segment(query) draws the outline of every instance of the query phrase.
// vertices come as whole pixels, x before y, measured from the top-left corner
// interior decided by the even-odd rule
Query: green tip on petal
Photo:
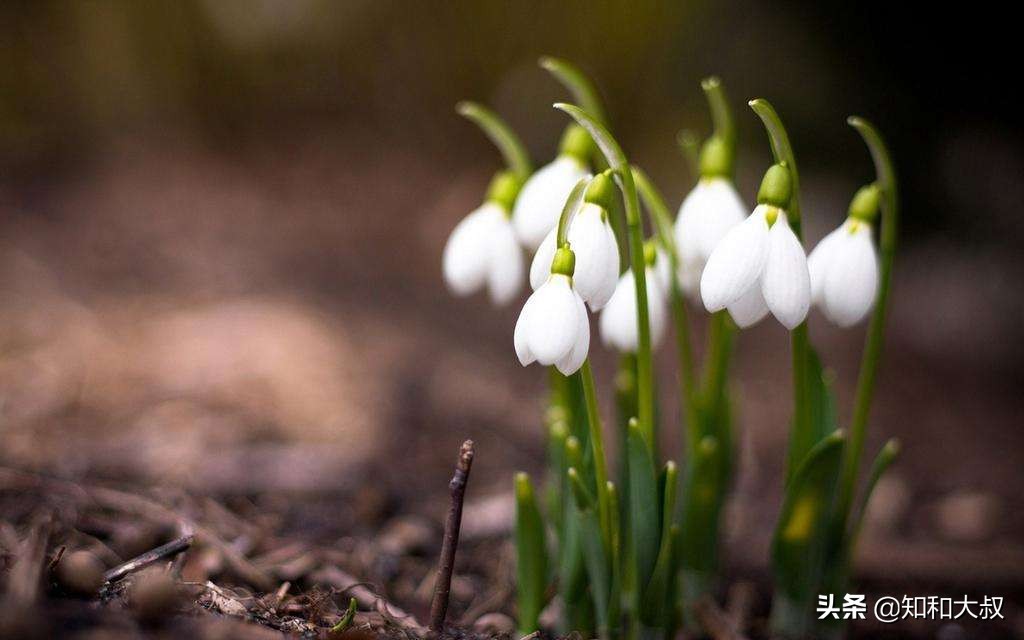
[[[557,249],[551,267],[551,274],[557,274],[571,277],[574,273],[575,267],[575,256],[572,250],[568,246],[564,246]]]
[[[874,183],[861,187],[856,193],[851,201],[849,209],[849,216],[850,218],[868,223],[874,222],[879,214],[882,194],[880,189],[877,184]]]
[[[613,180],[610,176],[610,172],[606,171],[594,176],[587,187],[584,197],[585,202],[597,205],[606,210],[611,210],[613,206],[613,201],[616,191],[616,187]]]
[[[771,166],[766,172],[758,192],[757,200],[758,204],[771,205],[786,210],[792,194],[792,177],[788,168],[783,162]]]
[[[523,180],[513,171],[507,170],[497,172],[493,178],[488,188],[487,195],[487,200],[498,204],[503,207],[506,211],[511,211],[513,205],[523,184]]]

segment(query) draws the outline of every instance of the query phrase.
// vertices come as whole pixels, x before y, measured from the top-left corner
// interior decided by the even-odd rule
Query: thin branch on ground
[[[448,607],[451,588],[451,581],[458,544],[464,499],[474,456],[474,446],[472,440],[466,440],[462,445],[454,474],[450,482],[450,503],[446,523],[430,612],[430,629],[435,632],[442,632]]]

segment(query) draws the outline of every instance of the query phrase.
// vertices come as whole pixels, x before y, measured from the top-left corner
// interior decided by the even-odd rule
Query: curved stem
[[[850,443],[846,450],[840,487],[841,497],[839,513],[844,522],[848,515],[848,509],[852,500],[866,433],[866,427],[874,391],[876,372],[883,342],[884,326],[890,288],[892,270],[897,242],[898,218],[898,193],[894,167],[886,145],[875,127],[868,121],[858,117],[850,117],[847,122],[860,133],[869,149],[876,169],[877,183],[883,192],[880,240],[880,283],[877,301],[869,326],[862,358],[850,431]]]
[[[603,444],[603,433],[596,394],[592,370],[588,357],[580,369],[587,412],[587,419],[589,428],[590,442],[593,449],[598,502],[599,518],[604,539],[610,545],[612,541],[611,516],[608,493],[606,489],[608,481],[607,467]]]
[[[654,397],[652,353],[645,268],[643,252],[643,236],[638,195],[630,166],[620,146],[604,126],[591,115],[574,105],[556,103],[554,107],[567,113],[589,132],[615,173],[617,181],[624,195],[629,241],[631,264],[635,281],[638,327],[638,423],[652,450],[655,446],[654,435]]]
[[[701,142],[698,135],[693,131],[689,129],[683,129],[677,135],[677,141],[695,183],[700,179],[699,159],[700,147]]]
[[[735,124],[722,83],[719,78],[713,76],[703,80],[701,84],[707,98],[712,116],[715,134],[731,146],[735,146],[736,133]]]
[[[802,239],[799,179],[797,166],[788,135],[781,120],[772,106],[767,100],[758,98],[748,103],[754,112],[761,118],[768,133],[774,158],[777,163],[785,163],[790,171],[792,184],[792,195],[789,205],[786,209],[787,218],[791,227],[798,238]]]
[[[595,86],[586,75],[579,68],[565,60],[550,56],[545,56],[539,59],[540,66],[549,72],[565,87],[570,91],[576,103],[601,123],[606,125],[607,119],[599,95]]]
[[[491,110],[477,103],[469,101],[463,101],[456,104],[456,111],[479,126],[492,142],[497,146],[510,170],[524,182],[532,172],[532,165],[527,150],[519,138],[504,120]]]
[[[671,265],[671,312],[675,329],[678,356],[680,363],[680,389],[686,415],[688,433],[691,437],[696,433],[697,425],[696,392],[696,381],[689,319],[681,288],[678,281],[679,261],[673,230],[671,215],[663,197],[649,178],[640,168],[634,165],[632,169],[635,182],[657,234],[659,242],[664,249]]]
[[[777,163],[785,163],[790,172],[792,187],[792,194],[786,211],[789,224],[798,239],[802,239],[799,180],[798,169],[786,129],[776,112],[769,102],[763,99],[756,99],[749,102],[750,106],[763,122],[768,133],[774,158]],[[808,340],[806,319],[791,332],[794,403],[794,434],[806,434],[811,427],[810,404],[807,400],[807,362]],[[797,452],[787,462],[787,484],[802,461],[799,458],[808,452]]]
[[[586,178],[581,178],[576,184],[572,190],[564,206],[559,218],[556,235],[556,247],[561,247],[566,245],[568,241],[567,236],[569,227],[569,223],[573,214],[577,211],[584,197],[586,189],[589,183],[590,179]]]

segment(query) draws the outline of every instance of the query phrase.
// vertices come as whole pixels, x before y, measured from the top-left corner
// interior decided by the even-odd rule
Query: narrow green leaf
[[[502,154],[509,169],[524,182],[532,172],[532,164],[525,146],[507,123],[491,110],[477,103],[469,101],[464,101],[456,104],[456,112],[477,124],[485,134],[492,141]]]
[[[852,557],[862,528],[872,494],[880,479],[899,455],[901,447],[899,441],[895,439],[890,439],[878,454],[873,463],[860,502],[850,523],[850,529],[846,537],[846,558]]]
[[[684,486],[682,515],[684,543],[680,555],[684,570],[705,575],[714,571],[717,565],[718,545],[718,520],[722,502],[721,475],[718,471],[720,456],[720,446],[715,436],[704,436],[688,457],[689,464],[686,473],[686,482]]]
[[[787,460],[787,482],[791,480],[799,465],[814,445],[836,430],[837,422],[834,395],[830,378],[823,369],[819,357],[813,347],[808,345],[806,353],[806,398],[809,405],[805,413],[810,417],[809,428],[805,430],[793,429],[790,440],[790,447]]]
[[[599,635],[603,638],[607,637],[610,623],[609,610],[611,589],[610,560],[608,549],[605,544],[601,524],[595,509],[595,501],[583,483],[575,469],[569,469],[568,476],[575,502],[584,561],[586,567],[597,618]]]
[[[777,588],[793,601],[806,603],[815,594],[821,580],[829,519],[845,438],[841,431],[836,431],[815,445],[806,456],[786,489],[783,505],[772,542],[772,559]]]
[[[654,628],[665,628],[670,618],[669,600],[670,586],[675,577],[675,565],[673,559],[672,519],[675,511],[678,485],[678,469],[674,462],[668,461],[662,474],[662,500],[661,517],[662,521],[661,536],[656,564],[652,577],[642,595],[641,614],[643,625]]]
[[[642,592],[650,580],[656,564],[661,538],[659,525],[661,505],[657,502],[658,486],[651,451],[635,419],[628,424],[627,451],[630,483],[629,481],[630,540],[633,560],[635,564],[636,586]]]
[[[545,546],[544,527],[529,476],[524,473],[518,473],[515,478],[516,512],[515,541],[517,553],[517,581],[518,627],[521,634],[528,634],[538,629],[538,618],[543,607],[547,578],[547,554]]]

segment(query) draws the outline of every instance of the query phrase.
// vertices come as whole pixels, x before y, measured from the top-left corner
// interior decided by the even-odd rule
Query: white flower
[[[731,182],[723,177],[702,178],[686,197],[680,207],[674,230],[679,258],[679,275],[680,285],[684,292],[691,296],[697,297],[702,272],[710,255],[729,229],[744,220],[747,209]]]
[[[602,312],[599,325],[603,343],[621,352],[635,353],[638,349],[636,288],[632,270],[627,270],[620,278],[611,299]],[[655,268],[647,267],[645,271],[649,324],[651,337],[652,349],[659,344],[664,334],[667,314],[666,297],[661,285]],[[659,260],[665,259],[660,255]]]
[[[789,226],[785,212],[781,209],[767,205],[758,205],[746,220],[730,229],[710,256],[701,278],[701,295],[706,308],[713,313],[727,307],[739,326],[748,327],[760,320],[768,309],[786,327],[791,330],[803,322],[809,309],[811,294],[807,260],[800,242]],[[768,216],[777,216],[773,224],[769,226]]]
[[[544,284],[532,293],[522,309],[514,331],[514,343],[517,356],[524,367],[535,361],[545,365],[555,365],[560,372],[567,376],[578,371],[587,357],[590,336],[589,321],[583,300],[573,288],[571,276],[552,273]]]
[[[536,171],[524,184],[514,204],[512,218],[514,228],[522,244],[530,250],[536,250],[548,232],[557,225],[563,207],[572,190],[579,180],[590,175],[584,165],[577,158],[564,153],[547,165]]]
[[[576,258],[573,280],[574,289],[595,312],[606,304],[614,292],[620,269],[620,258],[616,238],[603,208],[596,204],[585,203],[571,219],[566,237]],[[530,282],[533,289],[538,289],[547,279],[556,250],[557,226],[547,234],[534,257],[530,270]]]
[[[495,202],[487,202],[468,215],[455,227],[446,244],[443,255],[443,275],[448,286],[457,296],[469,295],[487,286],[493,302],[500,305],[506,304],[517,294],[523,278],[524,259],[505,209]]]
[[[861,321],[873,307],[878,289],[878,257],[872,238],[872,229],[870,223],[850,218],[841,226],[824,237],[807,259],[810,273],[812,300],[824,313],[829,320],[841,327],[849,327]]]

